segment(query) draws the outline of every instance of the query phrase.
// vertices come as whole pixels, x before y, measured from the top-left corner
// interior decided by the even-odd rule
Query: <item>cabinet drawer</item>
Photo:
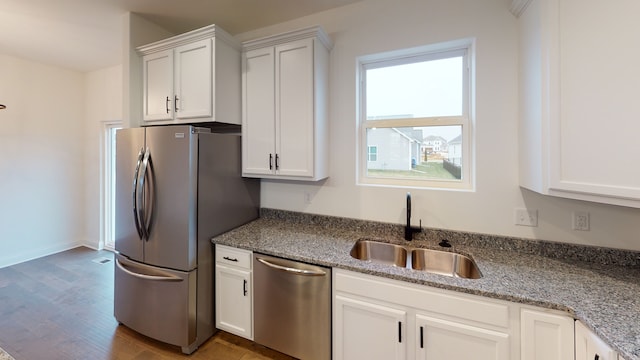
[[[251,261],[252,251],[244,250],[216,244],[216,263],[235,267],[243,269],[251,270]]]

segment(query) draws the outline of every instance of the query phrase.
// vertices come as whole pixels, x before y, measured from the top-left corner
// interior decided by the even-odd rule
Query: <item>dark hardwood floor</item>
[[[96,251],[86,248],[79,248],[0,269],[0,346],[17,360],[126,359],[235,359],[239,360],[262,359],[288,360],[292,358],[228,333],[219,332],[190,356],[183,355],[178,347],[167,345],[140,335],[123,326],[119,326],[113,315],[113,254],[107,251]]]

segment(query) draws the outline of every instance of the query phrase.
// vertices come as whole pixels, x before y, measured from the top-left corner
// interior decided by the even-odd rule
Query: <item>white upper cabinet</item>
[[[145,125],[208,122],[218,122],[234,124],[241,124],[241,93],[240,46],[231,36],[214,25],[137,48],[143,59],[143,112],[142,116]]]
[[[637,38],[640,27],[636,14],[640,13],[640,1],[622,0],[614,3],[594,0],[529,0],[514,0],[512,8],[522,10],[519,18],[520,34],[520,185],[543,194],[640,208],[640,167],[634,165],[634,159],[640,158],[640,143],[636,138],[640,128],[640,109],[636,106],[640,69],[636,64],[640,54]]]
[[[332,42],[320,27],[313,27],[293,32],[256,40],[245,42],[242,60],[243,94],[242,138],[243,146],[243,176],[253,177],[316,181],[328,177],[328,122],[327,115],[328,57]]]

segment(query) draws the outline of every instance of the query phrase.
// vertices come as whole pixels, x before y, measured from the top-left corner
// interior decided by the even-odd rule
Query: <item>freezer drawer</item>
[[[120,254],[116,254],[114,310],[117,321],[142,334],[167,343],[183,347],[183,351],[196,341],[196,291],[197,269],[189,272],[176,271],[159,268],[143,264],[131,260]]]

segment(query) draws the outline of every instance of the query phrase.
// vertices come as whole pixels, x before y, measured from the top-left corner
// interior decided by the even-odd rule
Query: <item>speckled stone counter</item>
[[[14,358],[9,354],[1,348],[0,349],[0,360],[14,360]]]
[[[260,219],[214,238],[213,242],[309,263],[350,270],[430,286],[563,311],[582,321],[601,338],[628,360],[640,358],[640,253],[611,249],[579,246],[540,241],[495,237],[488,235],[427,229],[410,242],[403,240],[403,227],[398,225],[298,213],[267,209],[262,209]],[[471,256],[484,276],[476,280],[456,278],[358,260],[349,255],[354,243],[362,237],[418,247],[443,249],[437,243],[446,237],[453,245],[453,250]]]

